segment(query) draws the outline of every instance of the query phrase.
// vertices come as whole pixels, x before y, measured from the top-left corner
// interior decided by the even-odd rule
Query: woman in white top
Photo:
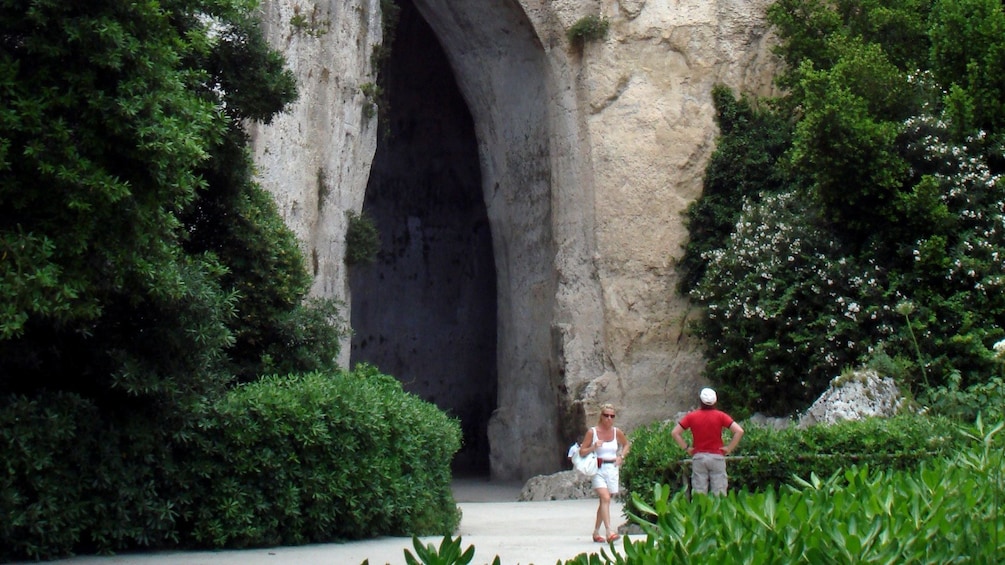
[[[584,456],[591,452],[596,452],[598,460],[598,471],[592,480],[592,485],[598,494],[599,502],[593,536],[595,542],[615,541],[620,537],[611,526],[610,507],[611,496],[619,493],[619,469],[630,448],[630,443],[626,435],[614,426],[616,412],[612,404],[605,404],[601,406],[598,425],[589,429],[580,445],[580,455]],[[603,523],[607,538],[600,535],[600,525]]]

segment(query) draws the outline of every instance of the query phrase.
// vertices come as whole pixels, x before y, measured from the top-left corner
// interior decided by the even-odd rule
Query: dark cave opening
[[[373,219],[381,235],[381,250],[374,264],[355,266],[350,270],[352,343],[349,363],[368,362],[401,381],[405,389],[434,404],[460,421],[464,442],[452,465],[456,474],[487,475],[489,471],[488,421],[497,404],[497,315],[496,274],[490,226],[482,193],[478,149],[472,117],[437,38],[410,0],[399,0],[400,15],[389,57],[381,71],[383,93],[377,146],[362,210]]]

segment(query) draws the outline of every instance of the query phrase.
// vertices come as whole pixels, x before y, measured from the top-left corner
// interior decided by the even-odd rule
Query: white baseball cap
[[[709,388],[703,388],[700,392],[699,396],[702,403],[706,405],[714,405],[717,401],[717,397],[716,393],[713,389]]]

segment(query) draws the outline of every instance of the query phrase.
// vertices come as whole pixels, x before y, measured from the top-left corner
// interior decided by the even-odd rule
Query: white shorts
[[[592,477],[592,486],[594,489],[603,488],[607,488],[611,495],[619,493],[619,473],[620,467],[614,463],[606,463],[599,466],[597,474]]]

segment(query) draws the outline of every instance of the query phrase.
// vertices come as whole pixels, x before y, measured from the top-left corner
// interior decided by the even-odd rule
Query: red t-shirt
[[[682,428],[691,430],[693,438],[693,446],[696,453],[711,453],[721,455],[723,447],[722,430],[730,427],[734,420],[727,414],[716,409],[699,409],[689,413],[679,421]]]

